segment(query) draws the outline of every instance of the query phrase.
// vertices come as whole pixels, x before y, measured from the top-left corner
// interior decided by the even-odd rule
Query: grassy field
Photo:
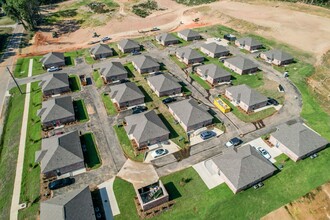
[[[84,156],[85,162],[90,169],[96,169],[100,167],[102,163],[101,164],[101,159],[100,159],[96,143],[94,137],[93,133],[85,133],[80,137],[82,145],[85,145],[86,147],[86,152],[84,152]]]
[[[20,94],[17,88],[10,89],[11,96],[8,107],[6,118],[4,124],[3,134],[1,138],[0,147],[0,174],[1,178],[0,193],[0,219],[9,219],[10,209],[13,190],[15,176],[18,151],[22,121],[25,96]],[[25,91],[25,85],[21,86],[23,91]]]
[[[0,48],[0,55],[2,55],[2,54],[6,48],[7,44],[7,40],[11,37],[11,34],[13,29],[11,28],[0,28],[0,43],[1,41]],[[0,21],[1,23],[1,19]]]
[[[92,75],[93,79],[95,83],[95,85],[97,88],[101,88],[104,84],[104,82],[99,72],[97,70],[93,72]]]
[[[118,113],[114,104],[111,100],[109,96],[109,94],[107,94],[103,93],[101,96],[103,103],[106,109],[108,115],[113,116],[117,115],[117,113]]]
[[[15,21],[11,19],[11,18],[7,16],[2,16],[4,17],[0,17],[0,26],[9,25],[11,25],[15,24]]]
[[[77,92],[81,90],[81,86],[79,77],[76,75],[70,75],[69,78],[69,82],[71,91],[73,92]]]
[[[79,99],[81,100],[77,100],[73,101],[73,105],[75,110],[75,115],[76,119],[80,122],[85,122],[89,120],[88,111],[87,113],[86,107],[84,101],[85,100]]]
[[[39,60],[43,57],[41,56],[36,56],[32,57],[18,58],[14,72],[14,76],[17,78],[23,78],[28,76],[28,71],[30,59],[33,59],[33,63],[32,74],[33,76],[42,74],[43,73],[47,71],[42,68],[42,64]]]
[[[206,90],[208,90],[212,88],[210,84],[209,84],[198,75],[194,73],[191,73],[189,76],[195,81],[199,84]]]

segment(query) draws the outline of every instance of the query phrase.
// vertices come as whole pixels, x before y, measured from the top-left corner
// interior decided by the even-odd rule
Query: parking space
[[[144,163],[149,163],[154,160],[161,158],[170,154],[172,154],[179,151],[180,150],[179,146],[174,143],[174,142],[170,140],[165,142],[164,142],[157,144],[156,144],[149,146],[149,151],[145,154],[147,154],[145,158]],[[156,158],[153,157],[152,154],[155,150],[160,149],[162,149],[160,148],[165,149],[169,152],[165,154]]]
[[[206,130],[212,131],[216,133],[217,134],[213,137],[209,139],[215,138],[218,137],[224,133],[223,131],[217,128],[208,129],[204,128],[202,129],[200,129],[190,136],[190,140],[191,146],[194,145],[198,144],[205,141],[209,140],[210,139],[205,140],[203,140],[200,136],[201,132],[205,131]]]
[[[193,167],[199,175],[209,189],[211,189],[223,183],[225,183],[224,182],[223,178],[219,175],[217,173],[214,169],[215,166],[212,160],[206,160],[194,165],[193,166]]]
[[[275,157],[276,157],[283,153],[277,148],[275,147],[271,147],[265,143],[262,139],[263,138],[260,138],[256,139],[245,144],[250,144],[252,146],[256,148],[260,147],[266,150],[270,155],[271,156],[270,160],[273,164],[274,163],[276,162]]]

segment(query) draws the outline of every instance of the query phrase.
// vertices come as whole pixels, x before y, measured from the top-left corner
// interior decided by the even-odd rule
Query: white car
[[[154,158],[156,158],[164,155],[168,153],[168,150],[166,149],[161,148],[153,151],[152,150],[151,156]]]
[[[48,72],[53,72],[61,70],[59,67],[51,66],[53,67],[48,68],[47,71]]]
[[[100,40],[104,42],[108,40],[110,40],[112,39],[108,36],[104,37]]]
[[[257,149],[261,154],[263,156],[267,159],[269,160],[271,157],[269,153],[264,149],[260,147],[257,148]]]

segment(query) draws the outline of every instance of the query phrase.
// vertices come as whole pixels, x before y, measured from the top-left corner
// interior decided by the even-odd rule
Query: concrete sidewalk
[[[112,217],[121,213],[120,212],[115,195],[113,189],[113,185],[115,178],[115,177],[112,178],[99,185],[98,186],[101,196],[106,219],[107,220],[111,220],[115,219]]]

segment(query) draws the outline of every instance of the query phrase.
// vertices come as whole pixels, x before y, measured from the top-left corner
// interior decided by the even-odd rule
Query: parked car
[[[216,136],[216,133],[213,131],[204,131],[200,133],[200,137],[204,140],[206,140],[215,136]]]
[[[101,41],[105,42],[106,41],[112,39],[108,36],[106,36],[102,38]]]
[[[227,147],[231,147],[240,145],[242,142],[242,140],[236,137],[233,138],[226,143],[225,146]]]
[[[274,105],[275,106],[279,105],[278,101],[272,98],[268,98],[268,104],[270,105]]]
[[[75,179],[70,177],[66,177],[68,178],[59,179],[49,183],[48,188],[51,190],[55,190],[72,184],[75,182]]]
[[[161,101],[165,104],[166,104],[176,101],[176,98],[172,97],[167,97],[169,98],[165,98],[164,100]]]
[[[161,149],[154,150],[151,154],[152,157],[155,158],[159,157],[168,153],[168,150],[166,149],[161,148]]]
[[[142,53],[139,51],[134,51],[130,54],[135,55],[140,55]]]
[[[47,72],[53,72],[61,70],[61,68],[53,66],[49,68],[48,67]]]
[[[145,106],[136,106],[132,108],[133,112],[131,113],[136,114],[141,113],[147,110],[148,108]]]
[[[252,187],[255,189],[258,189],[259,188],[258,184],[256,184]]]
[[[260,147],[257,148],[258,150],[261,154],[263,156],[267,159],[269,160],[271,157],[269,153],[264,149]]]

